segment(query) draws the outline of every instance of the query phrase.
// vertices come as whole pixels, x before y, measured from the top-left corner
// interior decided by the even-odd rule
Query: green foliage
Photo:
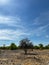
[[[36,46],[35,44],[34,49],[39,49],[39,46]]]
[[[36,49],[49,49],[49,44],[45,46],[42,45],[44,44],[39,43],[41,44],[33,46],[32,42],[29,42],[31,41],[27,38],[23,39],[20,41],[20,43],[18,47],[15,43],[11,43],[11,45],[10,46],[6,46],[5,44],[2,46],[0,46],[0,49],[5,50],[10,50],[23,49],[25,51],[25,55],[27,53],[27,49],[33,49],[31,50]]]
[[[49,49],[49,44],[44,47],[45,49]]]
[[[14,44],[16,43],[11,43],[10,48],[12,50],[16,50],[17,48],[18,47]]]
[[[39,44],[39,49],[43,49],[43,47],[44,49],[43,44]]]

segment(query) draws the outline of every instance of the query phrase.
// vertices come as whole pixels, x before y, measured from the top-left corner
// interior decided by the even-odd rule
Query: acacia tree
[[[26,39],[22,39],[20,42],[20,46],[19,44],[20,48],[22,48],[25,52],[26,55],[27,53],[27,49],[34,47],[33,46],[33,45],[28,38],[24,38]]]

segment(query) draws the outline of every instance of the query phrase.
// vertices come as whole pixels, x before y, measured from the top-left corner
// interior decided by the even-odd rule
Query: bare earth
[[[0,54],[0,65],[49,65],[49,50],[32,50],[34,51],[28,50],[27,55],[24,55],[24,51],[22,50],[13,50],[15,51],[7,50],[9,51],[5,50],[7,51],[3,50],[2,50]]]

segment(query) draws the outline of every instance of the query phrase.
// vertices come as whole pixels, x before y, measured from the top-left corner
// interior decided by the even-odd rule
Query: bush
[[[17,48],[18,47],[14,44],[16,43],[11,43],[10,48],[10,50],[16,50]]]

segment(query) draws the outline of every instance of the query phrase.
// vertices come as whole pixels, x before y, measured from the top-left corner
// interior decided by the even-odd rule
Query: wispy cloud
[[[47,25],[38,27],[35,31],[34,29],[34,34],[37,35],[39,35],[40,36],[45,34],[48,26],[49,26],[49,24]]]
[[[0,16],[0,26],[2,24],[2,25],[5,24],[5,25],[8,25],[6,26],[6,29],[3,27],[3,29],[0,29],[0,40],[15,40],[16,38],[22,37],[22,36],[26,36],[30,34],[26,32],[25,24],[23,24],[23,23],[19,17],[10,17],[10,16],[9,17],[6,17],[6,16]],[[8,29],[7,26],[9,26],[12,27],[12,29]],[[14,27],[14,28],[13,28]],[[15,29],[15,30],[14,30]]]
[[[19,23],[20,19],[19,17],[15,17],[5,16],[0,16],[0,23],[4,24],[8,24],[6,25],[10,24]]]
[[[33,30],[32,30],[31,34],[34,36],[38,36],[37,37],[45,34],[46,30],[46,27],[48,27],[48,25],[44,26],[41,26]]]
[[[47,31],[49,28],[48,29],[49,25],[49,12],[44,12],[46,13],[41,13],[39,17],[37,17],[33,20],[32,27],[33,25],[34,29],[32,29],[32,34],[38,36],[46,35]]]
[[[17,30],[19,29],[15,30],[11,30],[5,29],[1,29],[0,32],[0,40],[16,40],[17,38],[21,38],[21,37],[30,35],[30,34],[22,30]]]
[[[49,23],[49,11],[41,13],[39,13],[41,14],[32,21],[33,23],[33,25],[45,25]]]
[[[9,4],[10,0],[0,0],[0,6],[3,6]]]
[[[0,24],[6,24],[7,26],[11,26],[17,29],[14,30],[13,28],[12,29],[5,29],[4,28],[2,30],[0,29],[0,33],[2,34],[0,35],[0,39],[2,39],[2,38],[5,39],[5,38],[11,40],[11,39],[13,40],[13,39],[15,39],[15,38],[19,38],[24,36],[37,36],[38,37],[39,36],[45,35],[47,31],[47,29],[49,27],[49,24],[43,24],[43,22],[41,22],[41,21],[44,21],[44,19],[43,18],[44,18],[44,15],[43,18],[41,18],[42,16],[40,16],[37,18],[34,19],[34,21],[33,21],[34,24],[32,25],[31,23],[31,26],[35,25],[34,30],[33,27],[30,30],[28,25],[30,24],[26,25],[28,23],[24,22],[22,20],[21,18],[18,17],[6,17],[6,16],[0,16]],[[47,20],[47,18],[45,20]],[[36,27],[36,26],[38,26]],[[41,21],[40,20],[41,20]],[[47,22],[48,22],[48,21]],[[7,37],[7,38],[6,38]]]
[[[23,28],[24,26],[24,25],[22,21],[21,22],[21,18],[16,16],[17,17],[5,16],[0,16],[0,26],[2,24],[6,24],[4,25],[14,27]]]

